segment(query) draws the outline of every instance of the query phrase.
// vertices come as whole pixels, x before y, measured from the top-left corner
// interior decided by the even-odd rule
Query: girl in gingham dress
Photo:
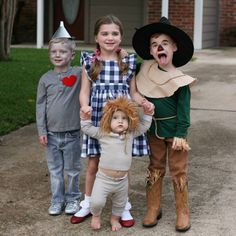
[[[129,66],[127,75],[122,75],[122,72],[119,68],[117,61],[106,60],[102,61],[102,69],[97,80],[91,83],[91,91],[90,104],[92,108],[92,121],[95,126],[99,126],[102,115],[102,111],[105,102],[109,99],[114,99],[119,96],[123,95],[130,98],[129,84],[134,74],[136,67],[136,54],[131,55],[127,56],[122,60]],[[99,144],[97,140],[84,135],[83,138],[82,153],[82,157],[95,156],[100,155]],[[140,136],[134,140],[133,147],[133,156],[143,156],[148,154],[148,148],[145,136]],[[91,67],[91,63],[95,55],[94,53],[82,52],[81,55],[81,61],[85,68],[87,76],[87,79],[89,79],[88,74]]]
[[[87,114],[92,113],[92,121],[94,126],[99,126],[102,115],[102,109],[105,103],[109,99],[113,99],[123,95],[133,99],[147,111],[151,112],[154,110],[153,105],[144,98],[137,92],[134,77],[136,66],[136,54],[128,55],[123,50],[119,49],[123,32],[122,24],[116,16],[109,15],[99,19],[95,24],[95,28],[94,32],[97,48],[94,53],[82,52],[81,55],[81,64],[83,65],[82,80],[80,96],[81,112]],[[100,149],[98,141],[83,134],[82,157],[89,157],[88,165],[86,174],[85,193],[85,199],[81,203],[81,209],[71,219],[71,223],[79,223],[85,220],[89,216],[91,215],[89,206],[92,189],[98,166],[100,153]],[[133,145],[133,156],[143,156],[148,154],[148,145],[144,135],[135,139]],[[131,204],[127,201],[125,209],[121,217],[121,225],[125,227],[130,227],[134,224],[134,220],[129,211],[131,208]]]

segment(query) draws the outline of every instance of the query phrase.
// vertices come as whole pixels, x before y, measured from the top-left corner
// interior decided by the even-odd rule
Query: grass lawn
[[[43,74],[53,67],[52,66],[48,57],[48,49],[16,48],[11,48],[11,59],[7,61],[0,61],[0,136],[4,135],[25,125],[35,122],[35,105],[38,81]],[[77,55],[73,62],[73,64],[79,65],[79,52],[77,52]]]

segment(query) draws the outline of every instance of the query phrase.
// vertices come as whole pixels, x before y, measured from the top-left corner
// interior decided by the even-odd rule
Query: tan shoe
[[[161,201],[162,183],[163,177],[160,177],[157,173],[159,172],[149,172],[149,175],[147,179],[146,193],[147,207],[147,211],[142,223],[143,226],[146,227],[151,227],[155,226],[158,222],[158,220],[162,217],[162,213],[160,205],[161,205]]]
[[[185,232],[189,230],[191,226],[190,223],[189,203],[188,196],[188,186],[186,182],[186,184],[182,191],[181,191],[177,188],[176,183],[173,183],[174,187],[175,196],[176,202],[176,212],[177,216],[176,223],[175,229],[176,227],[176,231],[183,232]]]

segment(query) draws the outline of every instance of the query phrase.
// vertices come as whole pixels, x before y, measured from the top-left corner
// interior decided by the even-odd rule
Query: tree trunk
[[[10,48],[12,35],[14,19],[16,11],[17,0],[0,0],[0,61],[2,60],[6,60],[9,58],[10,54]]]

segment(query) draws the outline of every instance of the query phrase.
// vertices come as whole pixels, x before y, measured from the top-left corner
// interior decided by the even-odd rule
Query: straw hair
[[[127,132],[131,132],[135,130],[138,126],[140,120],[139,119],[137,107],[136,103],[132,102],[132,101],[125,97],[119,97],[113,100],[108,100],[103,110],[103,116],[100,123],[100,128],[103,133],[110,133],[111,131],[111,120],[112,116],[116,111],[120,111],[124,112],[127,116],[129,125],[128,126]]]

